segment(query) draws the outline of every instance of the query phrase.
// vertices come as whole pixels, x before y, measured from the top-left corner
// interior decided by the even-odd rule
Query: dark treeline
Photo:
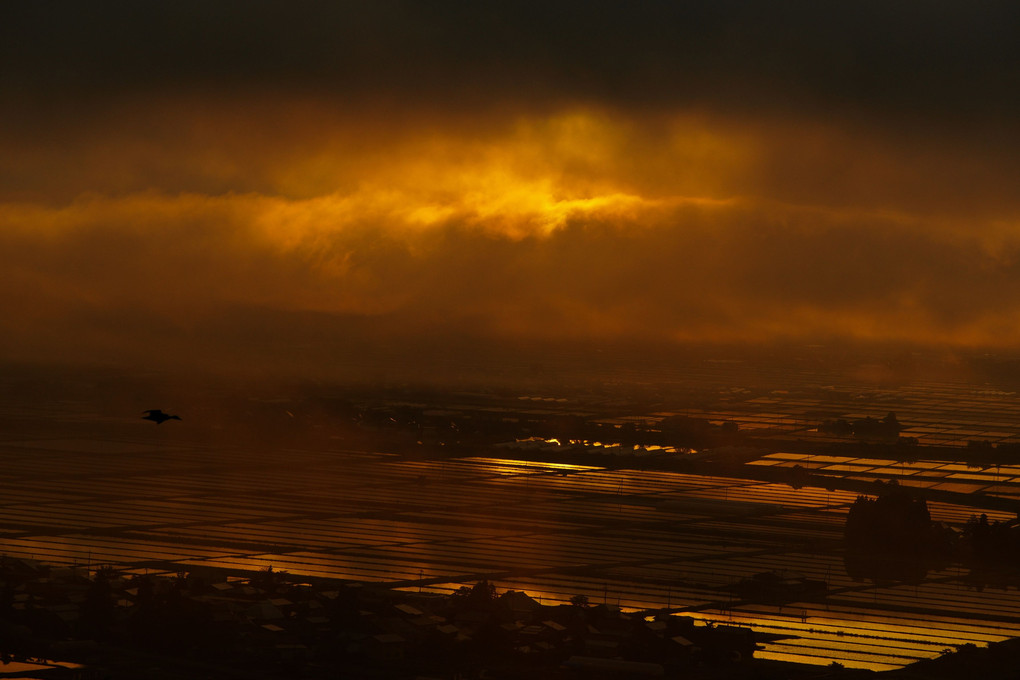
[[[850,577],[880,580],[919,581],[931,570],[944,568],[953,563],[969,568],[967,581],[976,586],[997,585],[1003,587],[1020,586],[1020,527],[1017,520],[1006,522],[989,520],[988,515],[972,516],[963,528],[954,528],[932,520],[926,501],[909,493],[894,483],[889,483],[877,497],[859,496],[848,512],[844,531],[845,543],[845,566]]]
[[[900,432],[904,429],[892,411],[880,420],[871,417],[867,417],[850,421],[844,419],[828,420],[820,424],[818,428],[819,432],[844,437],[853,437],[857,439],[869,441],[896,441],[899,437]]]

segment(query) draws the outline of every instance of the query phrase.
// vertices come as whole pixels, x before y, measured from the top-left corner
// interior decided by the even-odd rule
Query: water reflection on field
[[[565,603],[575,595],[633,610],[666,608],[701,620],[751,626],[760,631],[791,636],[765,645],[763,657],[878,669],[893,668],[967,642],[981,644],[1020,635],[1018,591],[982,592],[968,588],[957,571],[933,572],[920,584],[876,584],[847,577],[841,562],[842,517],[856,494],[738,479],[477,457],[446,460],[410,459],[369,451],[297,450],[263,452],[176,442],[163,446],[127,440],[32,439],[0,444],[5,473],[0,489],[3,552],[65,565],[110,564],[157,568],[277,569],[305,576],[383,582],[401,588],[447,592],[486,577],[502,589],[524,590],[545,603]],[[736,601],[731,586],[739,580],[769,570],[827,581],[830,597],[820,602],[757,603]],[[817,461],[845,474],[894,465],[878,461]],[[966,519],[966,512],[942,505],[933,509],[947,519]],[[963,472],[952,468],[938,468],[915,462],[916,474]],[[996,471],[993,482],[1008,486],[1016,480],[1015,471]],[[778,455],[765,463],[784,466],[795,459]]]

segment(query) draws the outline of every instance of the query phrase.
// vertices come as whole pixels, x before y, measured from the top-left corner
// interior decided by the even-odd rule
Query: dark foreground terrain
[[[39,380],[8,376],[0,409],[0,547],[4,556],[3,649],[7,654],[83,662],[87,669],[45,671],[108,677],[431,677],[611,676],[782,677],[886,673],[908,677],[965,677],[963,667],[994,677],[1012,665],[1020,621],[1015,561],[1007,559],[1020,484],[1014,449],[1015,394],[999,386],[947,383],[823,385],[812,372],[773,375],[768,385],[735,384],[710,364],[679,389],[606,384],[575,392],[409,388],[206,388],[196,396],[159,381]],[[905,508],[924,506],[926,532],[938,537],[939,550],[891,551],[859,531],[847,542],[847,515],[894,490]],[[183,418],[158,425],[140,418],[154,406]]]

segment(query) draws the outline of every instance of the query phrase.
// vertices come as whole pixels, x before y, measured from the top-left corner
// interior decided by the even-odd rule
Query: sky
[[[422,344],[611,343],[904,342],[928,346],[1011,349],[1020,344],[1020,10],[1014,1],[784,2],[408,2],[60,2],[7,0],[0,13],[0,358],[225,364],[291,365],[345,355],[354,337],[411,358]]]

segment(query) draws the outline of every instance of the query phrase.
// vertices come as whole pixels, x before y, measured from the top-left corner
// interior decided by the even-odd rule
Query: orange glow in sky
[[[543,113],[490,114],[467,121],[430,116],[413,125],[364,112],[339,114],[313,102],[295,102],[236,119],[251,102],[226,102],[198,111],[163,99],[152,106],[140,100],[120,114],[66,131],[59,163],[40,162],[40,149],[16,142],[1,170],[19,174],[20,187],[1,196],[2,286],[21,293],[4,296],[2,311],[23,321],[4,344],[9,353],[43,351],[77,328],[83,343],[130,344],[134,332],[157,333],[163,324],[179,337],[203,338],[207,324],[231,308],[372,318],[390,334],[469,331],[499,338],[704,340],[749,341],[840,337],[999,346],[1020,340],[1014,263],[1020,253],[1020,206],[996,164],[978,168],[956,149],[921,150],[875,131],[851,131],[810,121],[754,120],[690,112],[640,114],[579,106]]]

